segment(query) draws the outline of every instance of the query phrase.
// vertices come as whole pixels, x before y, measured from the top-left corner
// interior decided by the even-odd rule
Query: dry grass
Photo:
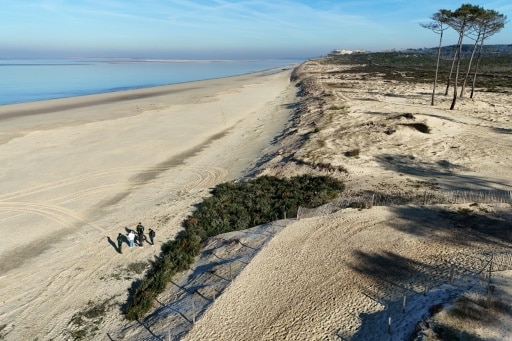
[[[489,327],[499,324],[502,319],[509,319],[512,312],[512,306],[506,302],[502,296],[494,294],[488,295],[477,293],[467,293],[455,301],[452,306],[447,309],[440,312],[433,317],[431,323],[431,330],[427,333],[428,337],[424,340],[432,341],[439,340],[485,340],[479,336],[477,331],[484,326]]]

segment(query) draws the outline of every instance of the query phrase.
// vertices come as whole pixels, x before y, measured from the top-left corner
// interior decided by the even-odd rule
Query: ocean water
[[[5,59],[0,61],[0,105],[28,102],[118,91],[224,77],[250,73],[279,67],[283,67],[300,63],[302,60],[265,60],[243,61],[239,60],[211,61],[136,60],[128,59],[103,59],[29,60]]]

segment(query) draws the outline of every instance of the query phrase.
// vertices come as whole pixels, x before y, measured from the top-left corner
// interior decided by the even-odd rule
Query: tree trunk
[[[477,50],[477,46],[481,36],[481,32],[480,31],[476,39],[468,65],[467,69],[461,89],[460,94],[461,99],[464,95],[467,79],[469,78],[470,70],[471,72],[472,61],[474,57],[475,51]]]
[[[471,92],[470,96],[471,100],[474,96],[474,91],[476,82],[477,74],[478,69],[481,58],[481,54],[484,43],[484,37],[482,37],[481,42],[478,53],[475,67],[475,71],[473,77]]]
[[[439,66],[440,61],[441,49],[443,34],[443,30],[441,29],[440,33],[440,37],[438,49],[437,59],[435,75],[434,83],[431,101],[431,105],[434,106],[435,102],[435,96],[437,83]]]
[[[450,72],[448,76],[445,93],[444,96],[448,95],[448,93],[451,83],[451,79],[455,65],[456,60],[458,53],[458,49],[457,49],[454,54],[451,67],[450,70]]]
[[[460,66],[460,62],[462,50],[462,44],[464,35],[464,31],[462,28],[460,32],[459,31],[460,36],[459,38],[458,47],[457,60],[455,73],[454,88],[453,98],[450,110],[454,110],[456,102],[457,98],[457,92],[458,78]]]

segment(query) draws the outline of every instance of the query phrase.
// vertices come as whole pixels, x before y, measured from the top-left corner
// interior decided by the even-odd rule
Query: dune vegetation
[[[141,318],[152,308],[154,299],[162,292],[175,274],[188,269],[200,252],[202,243],[212,236],[233,231],[242,230],[282,218],[290,218],[295,217],[299,206],[312,208],[319,206],[337,197],[344,188],[343,183],[331,177],[302,175],[286,179],[268,176],[264,176],[240,183],[221,183],[213,189],[212,195],[204,200],[193,214],[184,221],[184,230],[178,234],[176,238],[165,243],[162,247],[162,252],[154,261],[151,268],[142,281],[135,283],[136,287],[130,297],[126,312],[127,319],[133,320]]]

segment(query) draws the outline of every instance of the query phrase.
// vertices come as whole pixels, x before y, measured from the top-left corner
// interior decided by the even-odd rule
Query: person
[[[155,231],[151,229],[149,231],[149,236],[151,244],[151,246],[154,246],[154,239],[156,235]]]
[[[129,243],[129,247],[132,248],[134,245],[135,235],[133,231],[134,230],[130,230],[127,237]]]
[[[124,236],[120,233],[119,233],[117,238],[118,246],[118,251],[121,255],[122,253],[122,245],[124,240]]]
[[[138,239],[139,247],[143,248],[144,232],[144,226],[139,222],[136,228],[136,230],[138,235]]]

